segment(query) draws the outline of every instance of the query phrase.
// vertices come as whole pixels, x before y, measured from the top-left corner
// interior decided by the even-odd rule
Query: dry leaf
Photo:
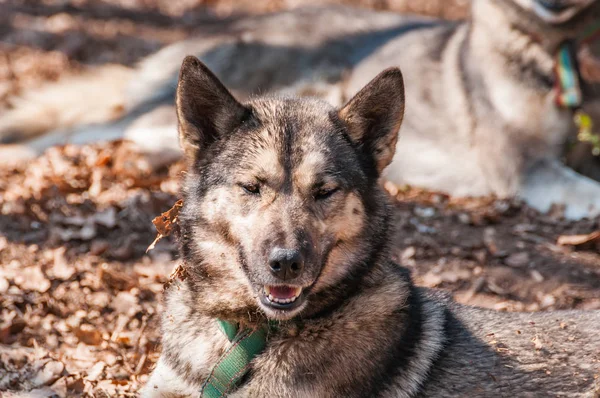
[[[98,329],[91,325],[87,324],[82,324],[75,332],[75,334],[79,339],[82,342],[89,345],[97,345],[101,344],[103,340],[102,337],[102,333]]]
[[[558,237],[557,244],[562,245],[579,246],[584,245],[588,243],[596,243],[600,244],[600,231],[596,231],[589,234],[581,235],[562,235]]]
[[[176,279],[178,279],[182,281],[186,279],[187,275],[187,272],[183,264],[178,264],[173,270],[164,286],[165,288],[169,287],[172,282]]]
[[[64,364],[62,362],[51,360],[43,365],[39,370],[33,379],[33,384],[37,386],[44,386],[52,384],[59,379],[63,372],[65,368]]]
[[[95,364],[88,372],[86,379],[90,381],[96,381],[100,379],[104,370],[106,366],[105,362],[100,361]]]
[[[180,211],[183,205],[183,200],[179,199],[172,208],[158,216],[154,218],[152,222],[157,230],[158,231],[158,235],[152,243],[147,249],[146,252],[152,250],[155,246],[162,238],[170,235],[173,230],[174,225],[177,223],[177,218]]]
[[[55,249],[53,253],[53,264],[49,271],[56,278],[63,280],[68,280],[74,275],[76,271],[74,267],[69,264],[65,256],[66,251],[66,247],[60,247]]]
[[[25,267],[21,272],[15,279],[15,283],[20,287],[25,290],[36,291],[40,293],[43,293],[49,290],[51,286],[51,282],[46,278],[39,266]]]

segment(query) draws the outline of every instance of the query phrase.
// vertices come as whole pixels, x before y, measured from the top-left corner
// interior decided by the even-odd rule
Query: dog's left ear
[[[192,162],[198,159],[210,145],[230,133],[243,122],[244,118],[249,114],[249,110],[236,100],[223,84],[219,80],[200,60],[192,56],[187,56],[184,60],[180,72],[176,95],[176,103],[179,128],[180,144],[188,161]]]
[[[405,99],[403,77],[399,68],[389,68],[382,72],[370,82],[339,111],[339,116],[346,124],[350,138],[374,158],[379,175],[390,164],[393,158],[398,137],[398,132],[403,119]]]

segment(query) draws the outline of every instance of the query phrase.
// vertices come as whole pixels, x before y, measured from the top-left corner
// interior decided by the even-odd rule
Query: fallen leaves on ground
[[[152,219],[174,203],[181,166],[175,165],[149,175],[143,164],[144,159],[126,141],[92,146],[53,148],[22,170],[0,170],[0,360],[0,391],[30,391],[30,396],[93,397],[133,396],[146,379],[152,365],[157,359],[159,346],[157,308],[163,289],[173,266],[175,247],[167,238],[148,257],[144,250],[152,239]],[[119,159],[126,155],[131,166],[126,170],[120,168]]]
[[[155,246],[161,239],[165,237],[170,236],[177,224],[178,216],[181,209],[183,205],[183,200],[179,199],[173,207],[159,216],[155,217],[152,222],[156,229],[158,233],[155,239],[147,249],[146,252],[152,250]]]

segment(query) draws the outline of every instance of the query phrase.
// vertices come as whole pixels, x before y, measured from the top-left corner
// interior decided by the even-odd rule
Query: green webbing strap
[[[231,344],[213,367],[208,377],[201,388],[200,393],[200,398],[219,398],[224,397],[236,387],[238,383],[249,370],[252,359],[263,351],[266,344],[266,328],[262,327],[251,329],[248,328],[238,331],[238,326],[229,322],[218,320],[219,326],[223,332],[230,340]]]
[[[235,324],[218,319],[217,321],[219,326],[222,331],[227,337],[230,342],[234,339],[237,334],[238,328],[239,327]]]

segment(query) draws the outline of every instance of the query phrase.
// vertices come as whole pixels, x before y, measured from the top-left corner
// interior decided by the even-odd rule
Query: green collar
[[[245,328],[240,330],[238,325],[222,320],[217,320],[219,327],[231,343],[213,367],[209,375],[203,384],[200,391],[199,398],[219,398],[224,397],[236,388],[243,377],[249,371],[251,361],[264,350],[269,329],[272,325],[254,328]]]

